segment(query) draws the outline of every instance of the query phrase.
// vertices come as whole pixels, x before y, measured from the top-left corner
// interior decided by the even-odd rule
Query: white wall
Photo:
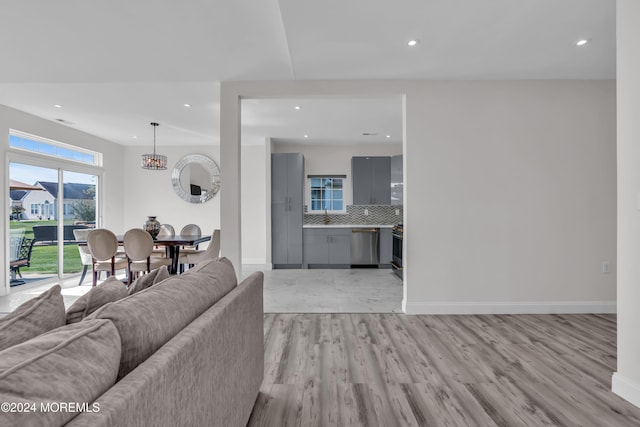
[[[267,178],[267,162],[270,161],[269,144],[249,145],[242,146],[242,241],[242,264],[267,264],[271,260],[266,247],[271,244],[266,235],[271,228],[267,226],[270,219],[267,215],[267,206],[271,207],[267,201],[269,180]]]
[[[202,204],[192,204],[181,199],[173,190],[171,179],[171,173],[177,162],[184,156],[190,154],[203,154],[211,158],[220,166],[219,155],[219,146],[211,145],[207,146],[162,146],[157,149],[158,153],[168,156],[167,171],[141,169],[141,155],[148,152],[150,147],[126,147],[123,160],[125,184],[123,198],[125,204],[123,232],[131,228],[141,228],[148,216],[153,215],[162,223],[171,224],[178,233],[184,225],[194,223],[201,227],[203,234],[211,234],[213,230],[220,227],[220,194],[225,190],[223,181],[220,192],[211,200]]]
[[[617,62],[618,160],[618,319],[617,327],[618,365],[612,380],[612,391],[640,407],[640,341],[638,330],[640,323],[640,311],[638,307],[640,299],[640,217],[640,126],[638,115],[640,106],[640,58],[637,53],[637,42],[640,38],[640,3],[636,0],[617,0]]]
[[[222,161],[236,162],[239,151],[239,99],[255,97],[300,97],[316,95],[370,95],[405,94],[404,142],[405,184],[404,210],[405,240],[405,309],[411,313],[615,311],[615,269],[609,274],[601,274],[601,262],[608,260],[615,267],[616,181],[615,176],[615,83],[611,81],[455,81],[376,81],[238,82],[222,83],[221,116]],[[240,209],[232,197],[229,204],[222,203],[222,226],[230,225],[226,244],[233,262],[241,257],[237,244],[241,234],[236,219]],[[228,169],[224,182],[239,192],[240,175]]]
[[[274,152],[285,153],[303,153],[305,161],[305,175],[334,174],[347,175],[344,185],[345,206],[353,204],[353,195],[351,181],[351,156],[389,156],[402,154],[402,145],[397,143],[379,144],[350,144],[346,142],[342,144],[330,145],[315,145],[302,142],[298,143],[274,143]],[[305,204],[310,207],[310,193],[309,182],[305,179]]]
[[[109,141],[90,135],[67,126],[62,125],[0,105],[0,134],[5,142],[0,145],[3,161],[2,188],[8,189],[8,153],[16,151],[8,149],[8,137],[10,129],[17,130],[103,153],[102,212],[103,226],[114,229],[123,229],[123,206],[122,190],[124,186],[122,160],[124,151],[123,147]],[[8,240],[5,233],[8,228],[8,214],[3,215],[0,239],[3,243],[0,247],[0,269],[5,272],[3,281],[0,285],[0,296],[8,294],[9,286],[9,281],[7,260]],[[3,190],[1,198],[3,206],[9,207],[10,203],[8,192]],[[61,160],[55,160],[59,165],[67,165],[71,168],[77,165]],[[35,162],[39,158],[35,155],[29,155]]]
[[[419,267],[407,291],[407,312],[532,312],[615,311],[615,269],[609,274],[601,274],[603,260],[615,265],[615,166],[615,83],[610,81],[539,81],[535,82],[455,82],[419,85],[406,96],[407,126],[406,156],[408,203],[405,207],[408,263]]]

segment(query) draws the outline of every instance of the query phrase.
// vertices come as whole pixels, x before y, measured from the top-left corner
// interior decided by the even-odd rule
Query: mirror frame
[[[191,154],[183,157],[177,162],[172,172],[171,178],[174,191],[180,198],[188,202],[197,204],[204,203],[212,199],[219,190],[221,183],[221,177],[220,168],[213,159],[201,154]],[[204,194],[200,195],[192,195],[188,192],[184,190],[180,183],[180,176],[185,167],[193,164],[197,164],[203,167],[209,173],[210,179],[210,188],[203,188]]]

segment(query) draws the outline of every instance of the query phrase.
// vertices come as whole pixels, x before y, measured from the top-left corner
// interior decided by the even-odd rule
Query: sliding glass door
[[[10,240],[9,260],[11,279],[11,286],[18,286],[47,279],[58,278],[81,272],[84,268],[74,236],[73,229],[96,227],[97,175],[69,171],[61,168],[43,167],[24,163],[10,162],[9,168],[10,182],[9,192],[10,198],[9,216]]]

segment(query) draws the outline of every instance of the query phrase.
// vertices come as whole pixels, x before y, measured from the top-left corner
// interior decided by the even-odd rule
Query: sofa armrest
[[[245,426],[248,421],[264,375],[263,312],[263,273],[257,272],[250,276],[175,336],[155,353],[95,401],[100,405],[100,412],[82,413],[66,425],[72,426],[203,426]]]

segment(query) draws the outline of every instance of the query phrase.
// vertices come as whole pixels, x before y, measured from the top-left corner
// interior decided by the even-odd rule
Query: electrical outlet
[[[369,212],[367,208],[365,208],[364,211],[364,215],[367,216],[369,215]]]
[[[400,213],[399,209],[395,209],[395,215],[398,216],[400,215]]]
[[[605,274],[609,274],[610,272],[610,265],[609,261],[603,261],[602,264],[602,273]]]

